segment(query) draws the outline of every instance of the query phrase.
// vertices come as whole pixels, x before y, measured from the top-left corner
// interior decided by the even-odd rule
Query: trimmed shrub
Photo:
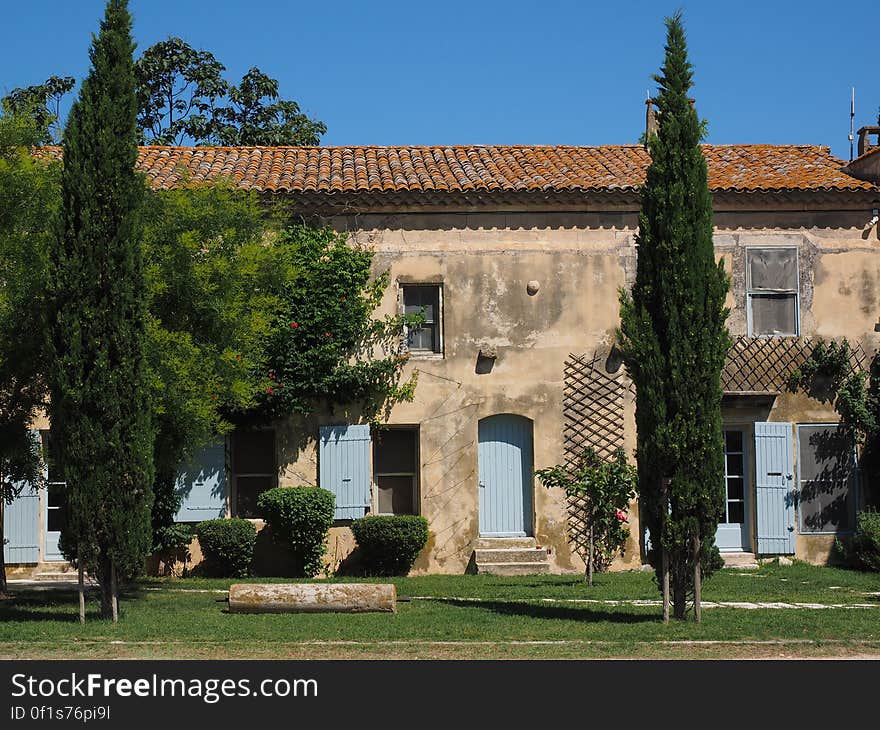
[[[850,557],[855,567],[867,571],[880,572],[880,512],[872,510],[865,510],[858,514],[856,529],[852,538],[849,550]]]
[[[428,523],[424,517],[411,515],[396,515],[394,516],[370,516],[352,521],[351,528],[361,552],[363,566],[368,575],[404,575],[408,573],[416,558],[427,542],[428,538]]]
[[[312,577],[320,571],[328,534],[333,522],[335,497],[327,490],[315,487],[278,487],[262,493],[257,500],[258,511],[271,528],[273,539],[287,546],[293,555],[299,577]]]
[[[247,520],[239,518],[206,520],[196,525],[195,532],[206,562],[206,571],[218,577],[244,577],[248,575],[253,557],[257,533],[253,524]]]

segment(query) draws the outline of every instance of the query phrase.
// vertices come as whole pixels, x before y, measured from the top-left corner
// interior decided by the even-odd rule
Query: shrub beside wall
[[[428,536],[428,522],[423,516],[396,515],[394,516],[370,516],[352,521],[351,528],[361,553],[362,563],[367,575],[404,575],[409,572],[416,558],[427,542]]]
[[[333,522],[335,497],[329,490],[313,487],[278,487],[262,493],[257,502],[259,512],[270,528],[275,541],[285,545],[293,555],[299,577],[312,577],[320,571],[328,534]]]
[[[253,557],[257,533],[253,524],[247,520],[239,518],[215,519],[202,522],[196,526],[195,532],[205,559],[206,571],[218,577],[243,577],[248,576]]]
[[[857,525],[849,547],[849,557],[854,566],[860,570],[880,572],[880,512],[869,510],[858,513]]]

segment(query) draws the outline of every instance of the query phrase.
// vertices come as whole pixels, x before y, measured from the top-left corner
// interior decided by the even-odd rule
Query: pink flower
[[[275,374],[270,372],[268,375],[268,376],[270,379],[275,380],[276,377]]]
[[[616,515],[615,515],[618,521],[623,522],[627,522],[628,520],[625,512],[619,509],[616,510]]]

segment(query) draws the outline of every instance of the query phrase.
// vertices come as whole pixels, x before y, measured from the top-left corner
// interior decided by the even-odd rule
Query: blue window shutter
[[[39,484],[17,483],[16,487],[21,487],[21,491],[11,504],[5,504],[3,522],[5,543],[3,547],[4,560],[9,564],[22,563],[38,563],[40,558],[39,543],[39,522],[40,518],[39,501]],[[32,431],[33,438],[40,439],[39,431]]]
[[[335,520],[357,519],[365,515],[371,504],[370,458],[370,430],[368,425],[346,425],[344,426],[321,426],[320,431],[319,455],[320,467],[319,479],[321,487],[335,494]]]
[[[756,459],[755,466],[757,501],[758,553],[763,554],[793,554],[795,550],[794,515],[795,484],[794,479],[792,429],[792,423],[771,423],[757,422],[755,426],[755,445]]]
[[[227,487],[225,439],[220,439],[204,447],[195,455],[191,462],[181,467],[178,473],[175,489],[181,497],[181,505],[174,522],[197,522],[226,516]]]

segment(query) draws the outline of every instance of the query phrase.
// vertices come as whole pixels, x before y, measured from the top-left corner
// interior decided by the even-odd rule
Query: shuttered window
[[[749,336],[797,336],[799,329],[799,287],[797,249],[792,247],[774,247],[770,248],[746,248],[746,276]]]
[[[371,498],[370,479],[370,429],[368,425],[321,426],[319,442],[319,485],[335,495],[335,507],[334,520],[350,520],[365,516],[370,507]]]
[[[848,532],[853,529],[855,517],[856,466],[854,446],[851,441],[837,425],[811,425],[798,426],[798,463],[799,483],[798,506],[800,513],[800,531],[806,533],[825,533]]]
[[[176,493],[180,500],[180,506],[175,517],[175,522],[198,522],[210,519],[225,517],[227,512],[226,446],[225,439],[220,438],[198,451],[191,460],[181,466],[178,472],[175,487]]]
[[[403,313],[408,314],[419,314],[424,318],[424,322],[421,326],[407,329],[407,348],[414,354],[442,354],[442,293],[440,285],[414,284],[402,285]]]

